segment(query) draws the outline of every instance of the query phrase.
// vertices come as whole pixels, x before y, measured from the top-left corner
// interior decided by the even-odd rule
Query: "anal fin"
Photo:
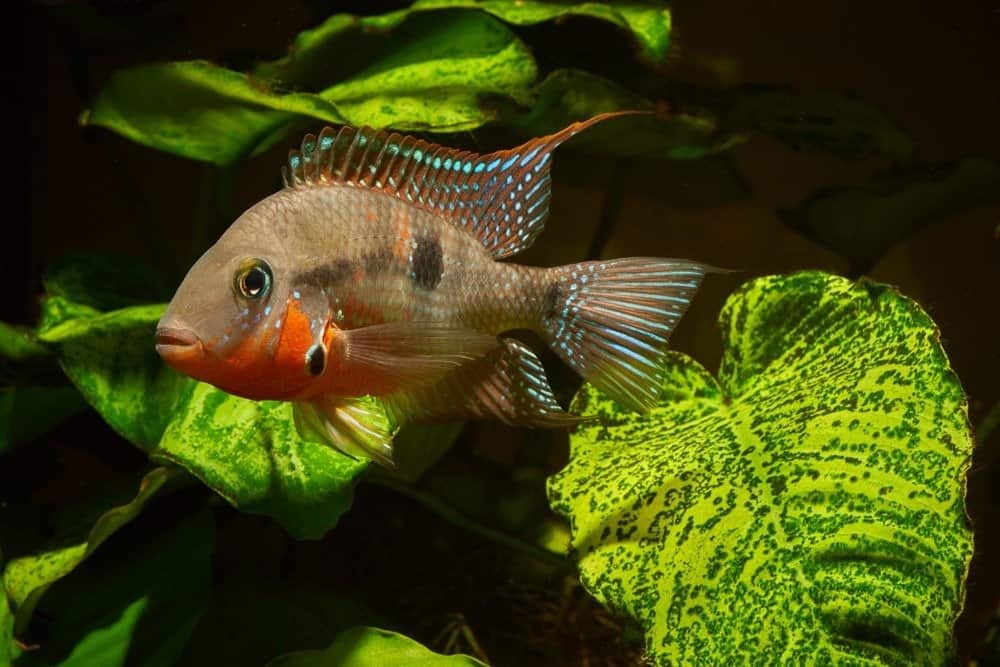
[[[546,378],[543,366],[535,354],[525,344],[513,339],[502,339],[497,347],[484,357],[467,363],[435,382],[392,393],[384,399],[388,410],[395,420],[401,423],[413,421],[438,421],[450,419],[495,419],[511,425],[541,428],[559,428],[579,423],[582,419],[563,410],[556,400]]]
[[[304,438],[317,439],[354,458],[372,459],[384,467],[393,468],[393,440],[398,427],[377,400],[369,397],[355,398],[327,397],[314,401],[296,403],[293,410],[297,429]]]

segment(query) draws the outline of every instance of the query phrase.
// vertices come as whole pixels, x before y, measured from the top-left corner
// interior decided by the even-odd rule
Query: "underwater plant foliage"
[[[0,466],[89,406],[148,463],[141,476],[118,480],[85,500],[0,506],[0,665],[224,664],[252,659],[272,666],[489,664],[488,657],[459,618],[446,641],[402,625],[390,610],[369,608],[349,590],[292,590],[264,580],[219,577],[216,521],[240,512],[297,540],[332,542],[350,554],[353,544],[339,541],[338,523],[351,510],[359,483],[386,488],[527,561],[525,580],[558,571],[621,619],[621,641],[652,664],[734,664],[774,657],[781,662],[942,665],[954,656],[953,624],[962,607],[973,543],[964,503],[973,446],[966,398],[941,345],[938,329],[921,306],[888,285],[811,271],[751,279],[729,296],[719,316],[724,360],[715,377],[689,355],[671,352],[660,405],[646,415],[626,412],[587,384],[576,393],[572,410],[594,417],[570,434],[568,463],[545,481],[551,447],[513,464],[515,483],[497,486],[471,469],[450,481],[444,472],[434,493],[416,483],[459,437],[460,423],[403,430],[398,440],[401,469],[391,476],[296,433],[290,403],[241,399],[164,367],[151,342],[173,281],[142,263],[113,255],[78,253],[48,268],[36,328],[0,322]],[[495,126],[517,137],[539,136],[600,112],[628,108],[654,111],[579,136],[573,149],[602,157],[682,160],[729,159],[733,148],[761,134],[804,153],[885,158],[897,167],[861,186],[823,190],[781,216],[785,225],[837,253],[858,276],[923,224],[996,199],[996,163],[971,157],[943,167],[919,161],[914,141],[871,105],[841,95],[762,86],[723,89],[659,82],[650,71],[665,64],[671,44],[671,12],[662,3],[420,0],[405,8],[378,15],[335,14],[295,37],[287,56],[236,69],[201,60],[143,64],[113,72],[79,116],[81,126],[97,126],[158,151],[207,163],[222,174],[320,124],[353,124],[438,134]],[[631,43],[637,78],[617,81],[578,65],[546,70],[540,47],[521,31],[584,16]],[[299,547],[282,543],[276,569],[294,568]],[[522,497],[490,498],[483,489],[527,488]],[[400,528],[375,515],[368,530],[376,534]],[[567,585],[554,617],[566,616],[572,587]],[[414,595],[428,594],[414,578]]]
[[[549,496],[555,510],[570,520],[582,581],[599,600],[638,619],[646,632],[646,649],[658,664],[687,664],[706,654],[723,663],[738,663],[750,655],[780,655],[782,663],[942,664],[951,654],[951,628],[963,602],[963,583],[974,545],[963,507],[965,480],[973,447],[963,391],[941,348],[935,326],[918,305],[884,285],[808,272],[755,279],[730,297],[719,317],[725,352],[717,379],[684,354],[672,354],[662,404],[647,416],[626,412],[588,386],[575,399],[582,413],[599,417],[573,433],[569,466],[549,480]]]

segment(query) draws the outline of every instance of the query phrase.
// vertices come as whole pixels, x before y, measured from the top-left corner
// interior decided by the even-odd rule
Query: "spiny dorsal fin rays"
[[[495,258],[507,257],[528,248],[544,228],[550,194],[551,153],[559,145],[586,128],[609,118],[646,112],[620,111],[602,114],[573,124],[556,133],[531,140],[516,148],[483,155],[449,148],[393,132],[345,126],[337,130],[326,126],[317,137],[311,134],[306,135],[299,150],[290,151],[287,165],[282,169],[285,187],[332,183],[347,184],[376,189],[434,211],[477,237]]]

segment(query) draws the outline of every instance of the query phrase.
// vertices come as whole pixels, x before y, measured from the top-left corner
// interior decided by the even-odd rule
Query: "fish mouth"
[[[155,348],[158,354],[165,360],[169,362],[183,361],[198,355],[203,351],[202,341],[191,330],[169,327],[158,327],[155,334]]]

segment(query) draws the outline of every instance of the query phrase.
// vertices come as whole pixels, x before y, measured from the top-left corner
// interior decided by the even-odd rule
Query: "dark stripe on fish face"
[[[429,290],[434,289],[440,283],[444,269],[443,262],[443,252],[438,236],[420,236],[416,238],[416,245],[411,256],[410,276],[415,286],[422,289]]]
[[[325,368],[326,356],[325,349],[319,344],[314,344],[306,351],[306,369],[309,375],[314,377],[320,375]]]
[[[355,273],[357,266],[354,262],[346,259],[339,259],[299,274],[293,279],[296,284],[311,284],[324,288],[341,282]]]
[[[562,298],[562,290],[559,282],[553,282],[546,291],[543,303],[543,312],[546,319],[550,319],[554,317],[558,308],[561,304]]]
[[[367,274],[372,275],[383,273],[389,268],[394,257],[391,248],[385,247],[373,252],[366,254],[363,259],[363,263]]]

